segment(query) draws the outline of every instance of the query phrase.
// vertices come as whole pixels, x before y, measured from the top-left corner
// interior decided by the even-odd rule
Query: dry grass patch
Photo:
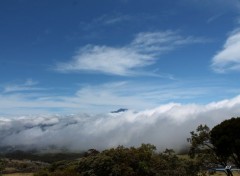
[[[13,173],[9,174],[3,174],[3,176],[32,176],[35,174],[31,173]]]
[[[213,175],[216,176],[225,176],[227,175],[223,172],[217,172]],[[233,175],[236,176],[240,176],[240,173],[238,172],[233,172]]]

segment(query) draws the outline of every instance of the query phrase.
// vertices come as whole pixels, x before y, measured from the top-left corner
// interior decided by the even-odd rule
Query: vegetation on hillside
[[[21,160],[23,160],[22,159],[34,161],[39,161],[47,163],[52,163],[63,160],[73,160],[82,157],[84,154],[84,152],[73,153],[69,152],[55,153],[39,153],[35,151],[36,152],[26,151],[17,150],[5,154],[5,155],[2,156],[10,159]]]
[[[43,170],[35,175],[38,176],[60,176],[66,175],[73,176],[77,175],[84,176],[99,176],[104,175],[121,176],[125,175],[130,176],[153,176],[157,175],[174,176],[197,176],[199,172],[198,163],[193,160],[185,159],[178,157],[173,151],[168,149],[164,152],[160,153],[156,152],[156,147],[150,144],[142,144],[139,148],[132,147],[128,148],[121,146],[102,151],[103,152],[98,152],[95,150],[90,151],[83,157],[77,161],[69,162],[59,162],[52,165],[47,169]]]

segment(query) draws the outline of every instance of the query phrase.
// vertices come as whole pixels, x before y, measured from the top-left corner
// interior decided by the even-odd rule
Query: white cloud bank
[[[170,31],[165,31],[163,32],[148,32],[140,33],[128,44],[124,46],[120,47],[99,46],[93,45],[88,45],[80,49],[70,62],[62,63],[58,63],[56,67],[56,71],[67,72],[87,71],[90,72],[98,72],[108,74],[118,75],[125,76],[134,75],[139,73],[139,69],[146,67],[155,63],[158,59],[159,55],[165,52],[187,44],[199,43],[203,43],[208,41],[204,39],[192,37],[184,37],[180,35],[176,32]]]
[[[0,146],[16,146],[20,145],[28,147],[34,147],[44,148],[53,145],[61,148],[62,147],[72,150],[83,150],[91,148],[101,149],[121,145],[129,146],[138,145],[142,143],[151,143],[155,145],[160,149],[170,148],[179,149],[187,145],[186,138],[189,137],[189,132],[196,129],[199,124],[206,124],[211,127],[228,118],[240,116],[240,95],[232,99],[215,102],[206,105],[188,104],[182,104],[172,103],[163,105],[153,109],[136,112],[130,110],[119,114],[106,114],[92,115],[86,114],[63,116],[25,116],[8,118],[6,117],[0,117]]]
[[[212,60],[212,67],[216,72],[223,73],[231,71],[240,71],[240,29],[238,29],[231,33],[226,42],[224,45],[223,49],[214,56]]]

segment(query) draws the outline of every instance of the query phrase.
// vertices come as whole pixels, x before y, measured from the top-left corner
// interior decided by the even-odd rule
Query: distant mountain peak
[[[121,108],[115,111],[110,112],[112,113],[119,113],[128,111],[129,110],[125,108]]]

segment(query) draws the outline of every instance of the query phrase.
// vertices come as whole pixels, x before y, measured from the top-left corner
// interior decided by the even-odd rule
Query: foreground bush
[[[171,150],[167,150],[162,153],[157,153],[155,146],[148,144],[142,144],[142,146],[138,148],[133,147],[129,148],[126,148],[122,146],[98,152],[95,150],[91,150],[83,157],[77,161],[67,162],[60,162],[52,164],[49,168],[38,173],[34,176],[59,176],[63,175],[74,176],[140,176],[156,176],[160,175],[169,176],[196,176],[199,172],[198,164],[193,161],[194,160],[181,159]]]

